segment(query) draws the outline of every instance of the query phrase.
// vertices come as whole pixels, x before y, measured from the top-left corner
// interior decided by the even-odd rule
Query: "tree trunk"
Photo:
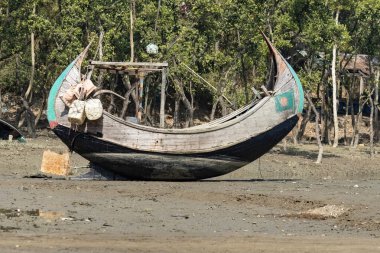
[[[354,129],[354,136],[353,147],[356,148],[359,142],[360,134],[360,125],[362,121],[362,111],[364,104],[362,104],[362,96],[364,89],[364,81],[362,76],[360,76],[359,96],[359,108],[358,113],[356,119],[356,123]]]
[[[192,89],[192,81],[190,81],[189,86],[190,99],[191,105],[191,109],[192,107],[194,111],[195,110],[194,107],[194,97]]]
[[[351,82],[350,91],[350,99],[351,115],[351,119],[352,129],[353,129],[351,141],[350,146],[352,146],[354,145],[355,137],[355,130],[356,126],[355,111],[353,102],[354,94],[353,96],[355,82],[354,81],[355,80],[354,78],[352,83]]]
[[[334,131],[334,140],[333,147],[337,147],[338,146],[339,138],[339,128],[338,124],[337,107],[337,90],[336,71],[336,61],[337,47],[337,43],[335,43],[333,47],[333,51],[332,68],[332,76],[333,96],[333,111]],[[335,20],[335,24],[338,25],[339,23],[338,18],[339,20],[339,10],[337,10]]]
[[[286,152],[287,152],[287,136],[285,136],[282,141],[283,143],[283,151]]]
[[[212,108],[210,115],[210,121],[213,121],[215,117],[216,107],[217,109],[217,104],[219,103],[219,99],[216,99],[216,100],[213,105]]]
[[[158,23],[159,16],[161,7],[161,0],[158,0],[158,3],[156,16],[154,29],[155,33],[157,31]]]
[[[244,60],[244,55],[242,47],[239,51],[240,58],[241,64],[241,74],[243,81],[244,85],[245,101],[248,105],[249,100],[248,83],[247,77],[246,74],[246,68]],[[237,31],[238,43],[239,47],[241,47],[240,35],[240,31],[238,29]]]
[[[124,101],[122,111],[120,115],[121,118],[123,118],[127,115],[126,114],[130,101],[129,97],[132,96],[132,98],[135,104],[135,113],[137,116],[138,108],[139,108],[138,105],[137,90],[136,88],[138,84],[138,82],[135,82],[132,86],[128,75],[125,75],[122,80],[123,83],[127,91],[125,94],[126,101],[125,99]]]
[[[122,81],[127,90],[125,94],[124,95],[125,100],[123,102],[123,106],[120,114],[119,117],[123,119],[125,118],[128,108],[128,106],[130,102],[129,98],[133,90],[131,85],[130,84],[129,76],[127,75],[123,77]]]
[[[328,100],[326,84],[324,84],[322,96],[322,105],[323,131],[323,138],[324,142],[330,145],[331,144],[329,128],[329,121],[330,109],[328,105]]]
[[[321,163],[322,158],[323,154],[323,147],[319,130],[319,114],[314,105],[308,93],[309,92],[305,92],[306,99],[307,99],[310,105],[310,106],[315,114],[316,119],[315,120],[315,129],[316,137],[319,149],[318,155],[316,163]]]
[[[2,90],[0,86],[0,119],[2,116],[2,109],[3,111],[2,106]]]
[[[191,107],[191,105],[187,105],[186,108],[187,106],[187,114],[188,114],[187,116],[188,122],[186,122],[186,127],[190,127],[194,126],[194,109],[195,108]]]
[[[62,0],[58,0],[57,2],[58,6],[58,12],[57,16],[58,22],[61,26],[62,24]]]
[[[190,102],[184,94],[182,96],[182,101],[185,106],[187,111],[187,115],[185,125],[185,127],[190,127],[194,125],[193,115],[194,113],[194,108],[192,107]]]
[[[222,117],[226,116],[227,114],[227,107],[224,100],[222,96],[220,96],[220,103],[222,111]]]
[[[176,93],[175,96],[175,104],[173,120],[173,124],[174,128],[179,128],[180,124],[179,119],[180,103],[180,95],[177,91]]]
[[[126,92],[124,96],[125,98],[124,103],[123,101],[123,106],[120,114],[120,118],[125,119],[126,114],[128,110],[128,107],[131,101],[130,102],[130,97],[133,92],[134,92],[136,88],[136,84],[137,84],[136,82],[133,86],[129,86],[132,87]]]
[[[110,103],[107,109],[107,112],[112,114],[114,110],[115,108],[116,110],[116,105],[114,101],[114,96],[113,94],[109,95],[111,96],[110,99]]]
[[[300,144],[299,143],[297,139],[298,134],[299,130],[299,123],[297,123],[297,125],[293,128],[292,133],[293,144],[296,145]]]
[[[374,103],[372,97],[371,93],[369,96],[370,106],[370,156],[372,160],[374,157],[374,127],[373,123],[374,111]]]
[[[110,99],[110,103],[108,107],[107,112],[111,113],[111,115],[116,108],[116,106],[114,96],[113,94],[109,95],[111,96]],[[114,92],[118,82],[118,75],[116,72],[115,81],[115,82],[110,84],[110,90]]]
[[[379,107],[378,109],[379,101],[379,90],[380,74],[380,70],[377,70],[375,74],[375,90],[374,109],[374,122],[375,120],[374,129],[375,127],[374,133],[376,142],[378,142],[380,139],[379,119],[378,115]]]
[[[347,88],[346,93],[347,93],[346,96],[346,106],[345,110],[344,125],[344,145],[346,146],[348,145],[347,132],[347,127],[349,119],[348,113],[349,113],[350,96],[351,96],[349,91],[348,90]]]
[[[176,84],[179,94],[181,95],[181,99],[187,111],[187,115],[185,125],[185,127],[193,126],[194,124],[193,118],[194,108],[193,108],[191,103],[186,96],[184,89],[183,81],[181,79],[180,81],[174,80],[177,85]]]
[[[8,0],[6,10],[6,14],[7,20],[9,18],[10,8],[10,4],[11,0]]]
[[[23,125],[25,117],[23,118],[21,117],[23,113],[25,110],[23,106],[21,105],[19,109],[17,109],[16,115],[15,124],[18,128],[22,125]],[[16,86],[19,87],[20,87],[19,76],[19,64],[20,66],[19,60],[19,56],[18,53],[15,57],[15,76]]]
[[[135,6],[135,0],[130,0],[130,38],[131,56],[130,61],[133,62],[134,62],[134,35],[133,37],[134,29],[134,24]]]
[[[35,126],[35,116],[33,112],[31,110],[28,102],[25,98],[21,97],[24,109],[25,109],[25,118],[27,125],[28,132],[31,137],[34,138],[36,137]]]
[[[300,142],[303,136],[308,122],[309,122],[311,114],[312,109],[310,105],[309,103],[308,108],[306,115],[303,116],[300,126],[299,130],[296,137],[297,143]]]
[[[361,75],[360,77],[359,88],[359,105],[361,109],[360,111],[362,111],[364,106],[364,103],[362,106],[363,101],[364,85],[364,79]],[[363,115],[361,112],[359,115],[359,119],[362,123]]]
[[[44,91],[46,90],[42,91],[42,102],[40,107],[38,111],[38,113],[35,119],[34,125],[36,128],[42,115],[42,113],[46,105],[47,100],[46,99],[46,91]]]
[[[99,42],[98,46],[99,52],[99,61],[102,61],[103,59],[103,46],[104,31],[102,30],[99,37]],[[97,84],[99,88],[101,88],[103,87],[103,83],[104,73],[103,71],[100,71],[97,80]]]
[[[216,101],[213,105],[210,116],[210,119],[211,121],[215,119],[215,115],[218,103],[220,105],[221,109],[222,116],[223,116],[227,115],[227,107],[223,97],[221,96],[219,96]]]
[[[154,120],[152,118],[151,112],[152,106],[152,102],[154,98],[150,98],[152,99],[149,99],[148,104],[146,106],[147,109],[145,117],[146,119],[145,124],[147,125],[154,126]]]
[[[31,73],[28,87],[25,93],[25,94],[24,98],[28,100],[29,96],[31,93],[34,81],[35,65],[35,35],[33,31],[31,33]],[[33,15],[35,15],[36,11],[36,3],[34,3],[33,6]],[[30,103],[30,100],[29,101]]]

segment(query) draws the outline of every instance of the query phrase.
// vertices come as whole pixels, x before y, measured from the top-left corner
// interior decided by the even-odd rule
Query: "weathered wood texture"
[[[142,126],[127,122],[113,116],[105,112],[102,119],[98,121],[86,121],[86,125],[78,126],[78,130],[93,134],[101,133],[104,140],[119,144],[129,148],[143,151],[178,154],[185,153],[197,153],[216,150],[222,148],[228,147],[248,139],[271,128],[287,119],[292,113],[289,109],[288,113],[275,114],[271,117],[265,117],[275,110],[274,98],[262,101],[259,108],[255,107],[245,114],[222,124],[204,129],[163,129],[163,131],[158,131],[154,128]],[[62,117],[59,124],[70,127],[65,117]]]
[[[102,168],[122,175],[128,178],[135,179],[158,180],[193,180],[213,177],[225,174],[237,169],[256,159],[264,154],[285,137],[298,121],[298,116],[296,115],[271,129],[248,140],[237,144],[233,146],[215,151],[197,154],[181,154],[177,155],[169,154],[160,154],[149,152],[143,152],[123,147],[123,146],[105,141],[93,135],[81,133],[60,125],[53,129],[58,137],[71,149]]]

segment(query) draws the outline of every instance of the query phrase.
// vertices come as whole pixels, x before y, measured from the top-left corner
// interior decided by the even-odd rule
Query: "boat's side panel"
[[[177,155],[160,154],[148,152],[141,152],[118,145],[103,141],[97,137],[87,134],[75,132],[64,126],[57,126],[54,130],[57,135],[64,141],[66,145],[79,154],[105,169],[114,171],[129,178],[138,179],[161,180],[193,180],[219,176],[230,172],[239,168],[263,155],[287,135],[298,121],[298,117],[294,116],[275,127],[265,132],[246,141],[230,147],[213,152],[207,152],[199,154]]]
[[[235,119],[235,123],[225,126],[217,127],[211,131],[179,132],[163,132],[149,131],[125,124],[114,119],[105,114],[102,118],[96,121],[86,121],[85,125],[77,127],[77,130],[100,136],[104,141],[116,143],[127,148],[148,152],[154,152],[170,154],[186,154],[190,153],[195,154],[200,153],[211,152],[228,147],[230,147],[250,139],[257,135],[262,133],[285,121],[285,120],[293,115],[293,104],[289,105],[292,101],[288,100],[288,104],[278,104],[276,97],[271,97],[268,101],[263,104],[260,109],[249,115],[243,115],[243,119]]]

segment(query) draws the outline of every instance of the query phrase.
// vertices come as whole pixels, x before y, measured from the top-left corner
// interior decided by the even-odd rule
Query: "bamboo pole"
[[[180,63],[187,68],[187,70],[194,74],[196,76],[208,85],[215,91],[217,91],[217,88],[216,88],[206,80],[197,73],[187,65],[184,63]],[[226,96],[222,95],[222,96],[230,105],[234,105],[233,104]]]
[[[165,104],[166,96],[165,92],[166,88],[166,81],[167,77],[166,68],[163,68],[162,73],[161,91],[160,109],[160,128],[164,128],[165,126]]]

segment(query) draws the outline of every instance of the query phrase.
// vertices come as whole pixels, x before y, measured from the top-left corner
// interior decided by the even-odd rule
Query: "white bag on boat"
[[[86,102],[85,107],[85,111],[86,117],[90,120],[95,120],[99,119],[102,115],[103,109],[100,99],[88,99]]]
[[[68,121],[73,124],[81,125],[84,123],[85,119],[85,101],[78,100],[74,100],[70,107],[68,115]]]

